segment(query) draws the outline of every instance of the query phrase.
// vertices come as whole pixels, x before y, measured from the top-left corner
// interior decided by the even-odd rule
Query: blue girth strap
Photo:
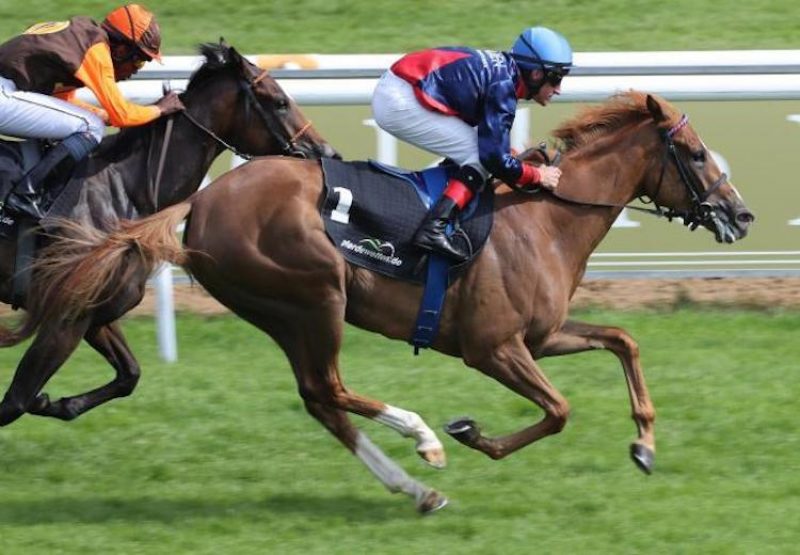
[[[427,275],[423,295],[413,335],[410,341],[414,348],[414,354],[418,356],[420,348],[428,348],[436,338],[443,304],[447,288],[449,261],[442,256],[431,254],[428,256]],[[444,167],[426,170],[422,175],[429,195],[431,207],[441,196],[449,179]]]

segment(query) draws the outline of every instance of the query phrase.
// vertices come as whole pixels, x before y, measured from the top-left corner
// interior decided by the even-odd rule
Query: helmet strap
[[[528,94],[526,100],[532,99],[539,91],[545,82],[545,76],[543,71],[541,69],[542,77],[538,81],[534,80],[533,75],[536,70],[522,70],[522,77],[528,90]]]

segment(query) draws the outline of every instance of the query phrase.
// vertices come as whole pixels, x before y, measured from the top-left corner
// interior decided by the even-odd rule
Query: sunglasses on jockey
[[[142,68],[147,63],[153,59],[138,47],[138,46],[123,35],[117,32],[108,33],[114,39],[111,45],[111,49],[112,59],[115,65],[130,63],[138,70]]]
[[[569,74],[569,68],[546,68],[545,73],[544,80],[548,83],[554,87],[556,87],[560,85],[564,77]]]
[[[118,45],[112,49],[112,59],[115,65],[120,65],[130,63],[138,71],[148,62],[152,60],[152,58],[133,45]]]

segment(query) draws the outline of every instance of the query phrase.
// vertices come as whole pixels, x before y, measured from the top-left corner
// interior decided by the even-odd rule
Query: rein
[[[700,225],[715,218],[714,210],[710,203],[706,202],[707,198],[721,186],[727,182],[727,175],[723,172],[711,187],[707,190],[703,190],[694,173],[688,169],[678,154],[673,136],[688,124],[688,117],[684,114],[676,125],[660,134],[665,143],[666,148],[662,162],[661,170],[655,192],[648,201],[643,194],[638,198],[644,203],[653,203],[656,208],[647,208],[625,204],[590,202],[563,196],[557,190],[547,191],[556,198],[564,202],[579,206],[628,209],[660,217],[665,217],[670,221],[676,217],[681,217],[685,225],[693,231]],[[688,211],[679,211],[672,209],[665,209],[657,203],[657,199],[663,180],[668,162],[670,158],[674,161],[681,179],[691,198],[692,206]],[[516,191],[525,194],[537,194],[542,188],[526,188],[516,184],[511,187]],[[550,165],[549,157],[546,152],[544,143],[537,148],[542,154],[546,164]],[[561,152],[557,151],[552,165],[556,166],[560,162]]]

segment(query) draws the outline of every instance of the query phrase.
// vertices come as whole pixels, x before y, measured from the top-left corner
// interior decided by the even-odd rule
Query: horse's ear
[[[228,53],[229,59],[233,62],[239,67],[240,71],[244,71],[244,75],[247,76],[247,70],[243,68],[247,67],[246,58],[239,53],[233,46],[228,47]]]
[[[653,96],[648,94],[646,98],[646,104],[649,111],[655,122],[659,123],[667,118],[664,115],[662,108],[660,104]]]
[[[219,40],[219,45],[224,48],[229,48],[229,46],[227,42],[225,41],[224,37],[220,37]]]

